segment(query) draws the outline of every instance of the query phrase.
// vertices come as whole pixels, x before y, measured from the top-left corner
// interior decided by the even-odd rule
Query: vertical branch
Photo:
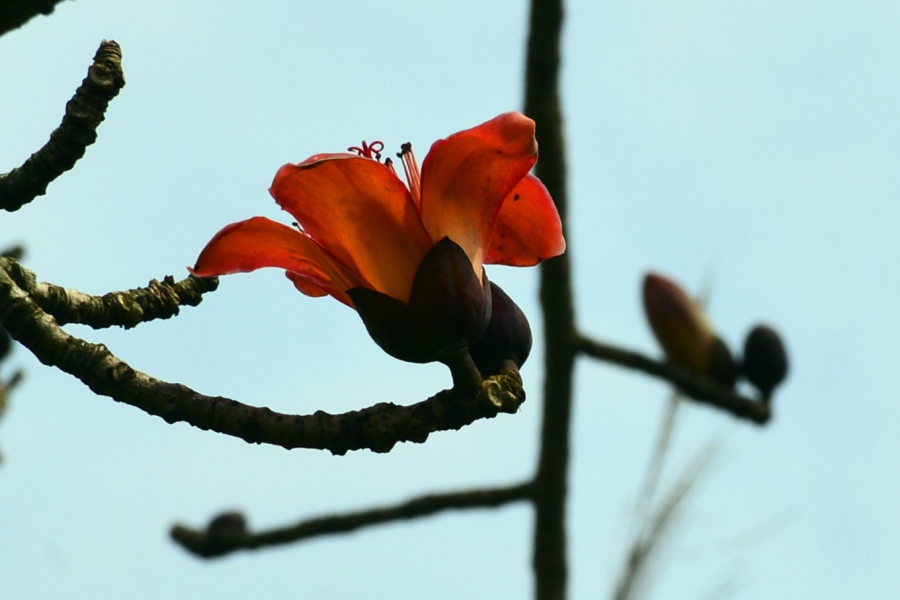
[[[540,454],[535,483],[535,503],[536,523],[533,562],[538,600],[560,600],[565,599],[567,586],[566,534],[565,528],[573,372],[576,350],[576,338],[569,254],[543,262],[540,272],[540,296],[544,318],[545,366],[544,399]],[[527,51],[525,98],[525,113],[536,121],[540,158],[535,171],[554,199],[566,232],[567,204],[565,178],[566,168],[559,91],[560,45],[563,17],[562,0],[532,0]]]

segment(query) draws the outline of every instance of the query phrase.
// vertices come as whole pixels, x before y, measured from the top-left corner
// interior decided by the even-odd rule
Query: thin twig
[[[699,481],[718,451],[718,444],[711,443],[697,454],[692,462],[672,487],[662,503],[653,514],[643,536],[633,544],[629,553],[625,568],[619,581],[614,596],[614,600],[628,600],[638,595],[640,590],[647,586],[651,573],[651,568],[658,556],[660,548],[669,536],[673,526],[677,524],[678,518],[686,507],[686,499]]]
[[[585,355],[631,369],[637,370],[672,383],[687,397],[729,413],[736,417],[761,425],[768,423],[772,415],[770,405],[759,400],[743,396],[727,388],[708,378],[700,376],[682,368],[652,359],[639,353],[596,341],[585,337],[578,337],[578,349]]]
[[[10,267],[11,259],[0,259],[0,325],[44,363],[73,375],[96,393],[136,407],[169,422],[186,422],[199,428],[237,437],[251,443],[268,443],[289,449],[300,448],[326,449],[336,454],[359,449],[387,452],[399,441],[424,442],[431,432],[461,428],[479,419],[492,418],[501,413],[515,413],[526,398],[518,372],[505,371],[485,379],[480,389],[472,391],[445,390],[426,400],[410,406],[379,403],[361,410],[335,415],[321,411],[305,416],[281,414],[264,407],[252,407],[227,398],[202,395],[183,385],[164,382],[142,373],[116,357],[103,345],[93,344],[68,334],[29,295],[9,272],[20,274],[21,267]]]
[[[45,192],[49,183],[71,168],[84,154],[87,146],[91,145],[97,138],[96,130],[104,119],[107,106],[125,84],[121,63],[122,54],[119,45],[113,41],[102,41],[86,77],[66,106],[66,112],[59,127],[53,131],[47,144],[33,154],[19,167],[0,177],[0,209],[15,211]]]
[[[213,519],[211,526],[204,530],[196,530],[178,524],[172,528],[171,537],[187,551],[204,558],[218,557],[238,550],[248,550],[294,543],[320,536],[351,532],[366,527],[398,521],[415,519],[450,510],[456,510],[499,507],[506,504],[526,500],[530,497],[531,485],[527,483],[505,487],[421,496],[398,505],[344,514],[326,516],[305,520],[293,525],[254,533],[241,530],[242,517],[234,514],[230,520],[237,520],[239,525],[225,530],[215,526],[217,519]]]
[[[636,539],[644,537],[656,496],[657,491],[662,475],[664,465],[668,456],[674,434],[677,413],[682,401],[679,393],[673,392],[670,397],[664,414],[651,459],[646,471],[639,495],[639,504],[635,515],[640,522]]]
[[[681,401],[680,394],[673,392],[670,398],[644,479],[635,509],[634,518],[634,534],[629,546],[628,558],[620,575],[615,600],[625,600],[635,589],[634,583],[639,579],[644,569],[645,546],[654,517],[656,491],[659,485],[665,460],[668,455],[674,433],[676,418]]]

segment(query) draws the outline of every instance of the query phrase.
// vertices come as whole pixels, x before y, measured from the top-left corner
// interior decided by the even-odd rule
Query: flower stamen
[[[357,153],[359,156],[380,161],[381,157],[381,153],[384,149],[384,143],[378,140],[377,140],[369,144],[362,140],[361,147],[355,146],[349,147],[348,151]]]
[[[384,161],[384,165],[389,168],[392,173],[399,178],[399,176],[394,166],[393,167],[393,162],[391,158],[387,157]]]
[[[421,176],[418,164],[413,153],[411,143],[408,142],[401,145],[401,151],[396,155],[401,159],[409,189],[416,206],[421,206]]]

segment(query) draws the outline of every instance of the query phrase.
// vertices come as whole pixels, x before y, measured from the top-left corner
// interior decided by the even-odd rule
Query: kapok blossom
[[[416,362],[438,361],[447,346],[476,345],[491,319],[491,294],[483,263],[528,266],[564,252],[565,244],[556,207],[543,185],[529,172],[538,157],[533,120],[512,111],[434,143],[419,170],[410,144],[404,144],[399,155],[407,183],[402,182],[390,159],[381,162],[382,142],[349,149],[355,153],[317,154],[298,164],[286,164],[277,173],[269,193],[296,221],[293,228],[259,216],[224,227],[203,249],[192,272],[202,277],[252,271],[264,267],[282,268],[298,290],[310,296],[329,295],[358,310],[374,340],[393,356]]]

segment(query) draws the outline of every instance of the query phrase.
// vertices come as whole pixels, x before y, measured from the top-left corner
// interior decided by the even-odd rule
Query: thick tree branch
[[[37,283],[34,274],[14,261],[0,259],[0,268],[4,269],[22,290],[28,294],[42,310],[55,318],[57,326],[72,323],[84,324],[96,329],[117,326],[131,328],[143,322],[159,319],[167,319],[179,314],[180,306],[196,306],[200,304],[203,294],[218,289],[218,278],[200,278],[192,275],[177,283],[172,276],[166,276],[162,282],[153,279],[146,287],[120,292],[111,292],[99,297],[47,283]]]
[[[686,396],[698,402],[706,404],[730,413],[734,416],[761,425],[767,424],[771,417],[771,409],[768,403],[740,395],[734,391],[720,385],[714,381],[673,365],[657,361],[638,353],[586,338],[581,336],[578,340],[578,350],[585,355],[631,369],[637,370],[652,376],[666,380],[674,385]]]
[[[564,254],[542,263],[540,270],[540,296],[544,319],[545,365],[544,399],[539,459],[534,494],[536,523],[533,559],[536,581],[536,599],[541,600],[564,600],[567,591],[566,504],[575,354],[575,315],[569,254]],[[570,233],[567,228],[566,158],[559,90],[563,12],[562,0],[532,0],[526,61],[525,113],[536,121],[536,134],[541,154],[535,171],[554,199],[568,238]]]
[[[28,158],[22,166],[0,176],[0,208],[9,211],[15,211],[38,196],[44,194],[49,183],[68,170],[84,155],[86,148],[96,140],[98,127],[103,120],[107,106],[125,84],[121,63],[121,49],[115,41],[103,41],[98,50],[84,80],[66,106],[66,112],[59,127],[52,133],[47,144]]]
[[[62,2],[62,0],[4,0],[0,6],[0,36],[12,30],[20,27],[31,19],[40,14],[47,15],[51,14],[58,3]]]
[[[243,517],[236,513],[229,513],[213,519],[206,530],[197,530],[179,525],[174,526],[171,532],[172,538],[189,552],[204,558],[218,557],[238,550],[249,550],[298,542],[320,536],[351,532],[366,527],[398,521],[416,519],[451,510],[491,508],[529,499],[532,490],[530,482],[511,486],[463,492],[427,495],[397,505],[346,514],[325,516],[302,521],[294,525],[255,533],[246,531]]]
[[[269,443],[289,449],[304,448],[326,449],[337,455],[361,448],[386,453],[399,441],[424,442],[432,431],[458,429],[482,418],[492,418],[501,412],[515,413],[526,397],[517,372],[503,372],[486,379],[479,390],[468,392],[445,390],[422,402],[409,406],[380,403],[363,410],[334,415],[320,411],[308,416],[279,414],[267,408],[251,407],[226,398],[204,396],[185,386],[157,380],[135,369],[113,355],[105,346],[91,343],[67,334],[50,314],[44,311],[26,290],[34,276],[8,259],[0,259],[0,324],[43,363],[73,375],[96,393],[136,407],[171,423],[182,421],[202,429],[234,436],[251,443]]]

